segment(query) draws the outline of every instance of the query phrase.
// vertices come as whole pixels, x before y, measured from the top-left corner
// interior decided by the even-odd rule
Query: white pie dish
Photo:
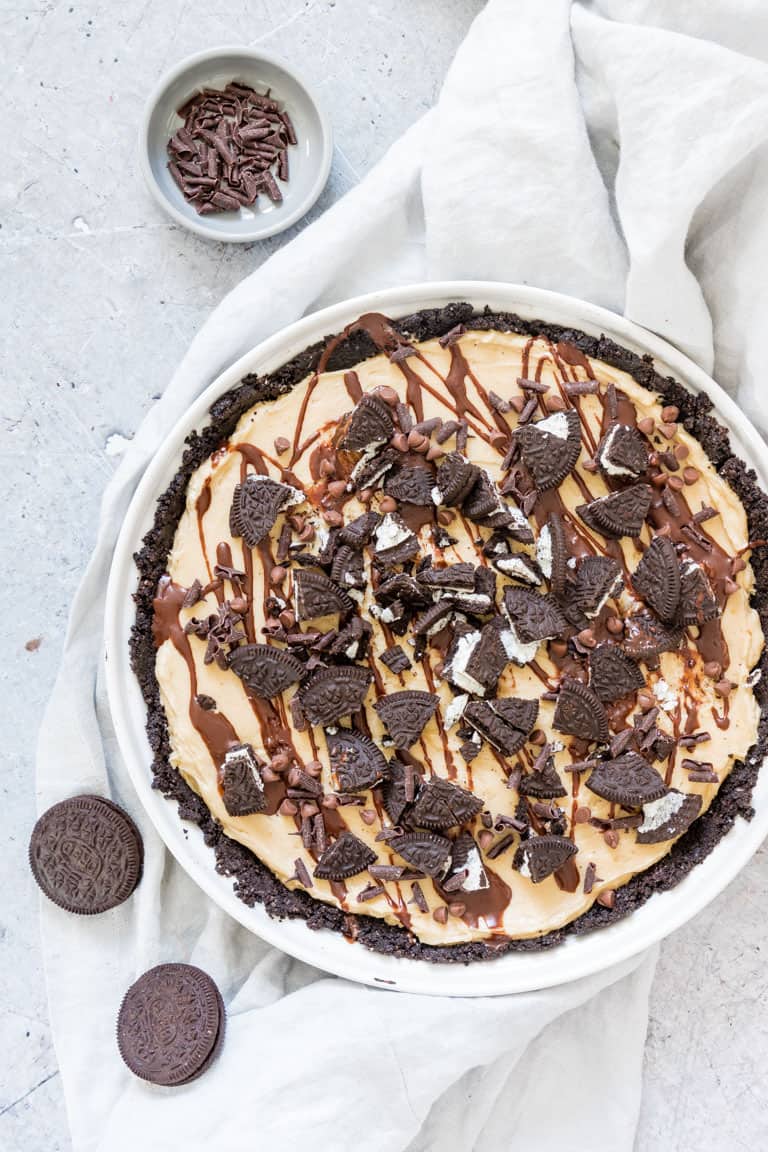
[[[165,843],[197,884],[221,907],[257,935],[294,956],[333,973],[368,984],[420,993],[469,996],[501,994],[555,985],[598,971],[637,953],[676,929],[710,902],[744,866],[768,832],[768,776],[761,772],[753,797],[756,815],[750,824],[740,819],[708,857],[670,891],[657,894],[625,920],[583,936],[570,936],[565,944],[540,952],[511,952],[496,959],[467,965],[441,964],[385,956],[350,943],[338,933],[310,931],[303,921],[276,921],[259,905],[249,908],[234,895],[232,881],[216,873],[214,853],[205,845],[198,829],[181,823],[174,804],[152,789],[149,745],[144,731],[145,707],[129,661],[128,643],[134,608],[131,597],[138,576],[132,557],[153,520],[155,501],[175,475],[183,441],[190,431],[205,425],[210,404],[249,372],[271,372],[311,343],[341,328],[362,313],[379,310],[395,317],[460,300],[576,328],[597,335],[604,333],[631,350],[652,355],[660,372],[673,375],[694,392],[705,391],[714,402],[717,416],[730,431],[734,453],[755,469],[761,486],[768,490],[768,471],[761,465],[764,443],[734,403],[712,380],[672,346],[612,313],[566,296],[521,286],[458,281],[388,290],[341,303],[300,320],[242,357],[216,380],[178,422],[142,478],[125,519],[113,561],[108,590],[105,627],[108,692],[118,740],[139,797]]]

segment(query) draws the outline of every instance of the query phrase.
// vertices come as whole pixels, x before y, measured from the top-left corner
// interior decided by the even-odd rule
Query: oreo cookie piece
[[[496,514],[503,513],[507,507],[489,473],[484,469],[479,469],[472,488],[461,504],[462,512],[467,518],[479,523],[483,523]]]
[[[391,564],[402,563],[418,554],[419,550],[418,538],[411,530],[400,516],[394,513],[387,513],[374,531],[375,545],[375,556],[378,562],[384,564]]]
[[[430,597],[427,591],[417,580],[414,576],[404,572],[400,572],[388,577],[380,583],[375,592],[375,598],[378,604],[385,606],[399,600],[410,608],[426,607],[430,602]]]
[[[351,832],[345,831],[326,848],[321,855],[314,870],[314,877],[334,881],[343,881],[364,871],[368,866],[376,861],[376,852]]]
[[[488,890],[490,886],[490,880],[482,860],[480,850],[473,836],[468,832],[462,832],[453,842],[450,878],[460,873],[464,875],[460,886],[456,891],[467,893]]]
[[[120,1007],[117,1024],[117,1043],[123,1061],[137,1077],[157,1085],[170,1087],[188,1083],[207,1070],[220,1049],[225,1029],[225,1013],[219,990],[209,975],[193,965],[175,963],[159,965],[144,973],[127,991]]]
[[[542,800],[558,798],[567,795],[568,791],[562,782],[555,766],[554,757],[551,746],[545,746],[537,757],[532,771],[521,778],[518,788],[519,794]]]
[[[119,806],[98,796],[82,795],[55,804],[40,817],[34,826],[29,845],[29,863],[36,882],[47,897],[64,910],[81,915],[97,914],[118,906],[132,894],[142,875],[143,845],[136,825]]]
[[[270,699],[280,694],[303,677],[306,670],[304,664],[286,651],[267,644],[247,644],[236,648],[231,652],[227,660],[227,666],[241,679],[252,694],[262,698]]]
[[[370,541],[376,528],[381,521],[381,515],[374,511],[367,511],[346,524],[339,530],[339,539],[341,543],[360,552]]]
[[[435,504],[450,507],[457,507],[468,497],[479,474],[479,469],[458,452],[452,452],[443,458],[437,470],[435,484],[432,490],[432,499]]]
[[[348,486],[351,490],[358,491],[367,488],[374,488],[378,483],[401,459],[401,454],[391,447],[387,447],[377,452],[372,456],[365,454],[354,466],[349,477]]]
[[[322,572],[302,569],[295,571],[293,583],[294,609],[297,621],[306,621],[333,614],[351,612],[354,608],[354,603],[347,593]]]
[[[335,638],[324,651],[331,656],[353,661],[360,660],[366,657],[373,630],[371,623],[358,616],[353,616],[347,624],[337,633]]]
[[[681,588],[681,572],[675,545],[668,536],[655,536],[646,550],[632,576],[632,584],[635,590],[664,623],[671,624],[675,619],[680,600]]]
[[[439,698],[433,693],[415,690],[405,690],[382,697],[374,703],[374,709],[386,727],[394,743],[397,748],[407,749],[418,740],[425,726],[435,712]]]
[[[417,796],[421,786],[421,776],[410,766],[405,766],[397,760],[390,760],[388,767],[388,775],[383,784],[382,793],[384,808],[394,825],[399,825],[403,820],[407,811]]]
[[[570,588],[569,602],[588,619],[598,616],[608,599],[619,595],[623,587],[623,577],[619,566],[616,561],[609,557],[599,556],[587,556],[580,561],[576,574],[576,578]]]
[[[390,408],[386,403],[372,395],[364,395],[356,405],[346,423],[340,442],[340,447],[346,451],[363,452],[383,445],[389,441],[395,430]]]
[[[306,719],[313,725],[331,726],[343,717],[353,714],[361,708],[372,678],[370,670],[357,666],[320,669],[298,692],[299,704]]]
[[[379,656],[379,660],[393,673],[399,675],[410,669],[412,665],[408,655],[400,645],[394,645],[389,647]]]
[[[550,596],[540,594],[526,588],[507,587],[504,592],[503,601],[504,611],[513,627],[516,638],[523,644],[539,643],[544,640],[560,636],[568,627],[567,621],[556,601]]]
[[[466,823],[482,811],[485,802],[471,792],[440,778],[434,778],[422,787],[409,816],[409,823],[432,830],[441,831]]]
[[[680,593],[679,616],[683,626],[701,625],[719,616],[720,610],[709,579],[703,568],[693,560],[687,559],[680,564]]]
[[[228,814],[232,817],[242,817],[266,811],[266,799],[264,787],[260,772],[260,764],[251,745],[246,742],[228,750],[220,771],[220,781],[224,805]]]
[[[384,484],[385,493],[400,502],[426,507],[432,507],[433,475],[426,467],[410,466],[405,465],[389,473]]]
[[[538,701],[509,697],[487,701],[469,701],[464,708],[463,717],[479,734],[485,740],[505,756],[512,756],[523,747],[535,725],[539,706]]]
[[[343,590],[353,589],[360,590],[364,589],[367,582],[365,574],[364,561],[362,553],[347,545],[341,545],[336,551],[332,563],[330,575],[331,581]]]
[[[587,526],[597,530],[609,538],[634,537],[639,536],[652,502],[652,490],[648,484],[636,484],[622,490],[594,500],[587,504],[578,506],[576,511]]]
[[[509,628],[501,616],[496,616],[479,630],[466,626],[462,628],[457,627],[444,669],[443,675],[454,686],[464,691],[481,697],[494,690],[500,676],[510,659],[506,641]]]
[[[627,617],[624,622],[625,637],[623,643],[624,651],[634,659],[642,661],[652,659],[664,652],[677,650],[681,645],[683,633],[679,628],[667,628],[653,616],[644,613]]]
[[[581,437],[579,416],[575,409],[571,408],[563,412],[556,412],[538,422],[525,425],[516,432],[520,445],[522,459],[533,479],[536,488],[541,491],[557,488],[573,470],[581,452]]]
[[[637,429],[615,421],[607,430],[600,442],[595,457],[602,473],[609,479],[622,478],[637,478],[646,472],[649,465],[649,456],[646,441]]]
[[[551,876],[579,851],[574,843],[564,837],[552,835],[541,836],[533,836],[520,844],[515,853],[513,865],[521,874],[536,884]]]
[[[611,802],[618,803],[626,807],[640,807],[665,795],[667,788],[661,775],[640,755],[630,751],[612,760],[600,761],[591,771],[586,781],[586,786],[597,795]]]
[[[561,683],[554,715],[553,724],[557,731],[590,742],[606,742],[609,735],[608,720],[603,705],[595,693],[583,683],[574,679],[566,679]]]
[[[490,558],[492,564],[501,574],[510,579],[529,586],[538,586],[542,580],[542,574],[537,563],[526,552],[512,552],[505,542]]]
[[[557,513],[550,513],[546,524],[542,528],[536,543],[536,556],[539,568],[549,583],[552,595],[559,600],[563,598],[566,586],[568,551],[564,527],[562,519]]]
[[[455,613],[455,607],[451,599],[443,598],[423,612],[415,622],[412,630],[414,638],[422,638],[426,639],[440,632],[448,625]]]
[[[443,836],[432,832],[412,832],[390,839],[388,847],[402,857],[412,868],[417,869],[436,879],[444,877],[451,865],[452,857],[452,845],[450,840]]]
[[[388,774],[388,763],[382,752],[369,737],[353,729],[339,728],[325,733],[331,769],[338,783],[338,789],[345,793],[364,791],[379,784]]]
[[[636,837],[637,842],[643,844],[653,844],[677,838],[684,833],[698,816],[702,807],[702,797],[698,794],[684,794],[675,789],[671,789],[658,799],[643,804],[643,823],[637,828]]]
[[[605,643],[597,646],[589,653],[590,687],[602,702],[609,703],[636,692],[645,685],[645,680],[636,663],[618,646]]]
[[[281,511],[304,501],[304,494],[293,487],[263,476],[250,475],[242,482],[237,484],[234,490],[229,520],[230,533],[235,537],[241,537],[246,545],[253,548],[269,533]]]

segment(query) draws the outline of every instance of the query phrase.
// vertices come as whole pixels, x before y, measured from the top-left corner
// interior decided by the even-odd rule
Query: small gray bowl
[[[305,215],[318,198],[327,181],[332,159],[332,132],[329,119],[320,104],[297,74],[284,63],[266,53],[239,47],[218,47],[187,57],[163,76],[146,104],[140,134],[140,162],[149,190],[163,209],[178,223],[207,238],[225,242],[251,242],[271,236],[288,228]],[[283,202],[275,205],[262,195],[253,207],[201,217],[184,198],[168,170],[167,143],[183,122],[176,112],[198,90],[205,87],[220,89],[232,81],[241,81],[260,91],[271,90],[273,96],[289,114],[295,127],[298,143],[289,150],[290,179],[281,186]]]

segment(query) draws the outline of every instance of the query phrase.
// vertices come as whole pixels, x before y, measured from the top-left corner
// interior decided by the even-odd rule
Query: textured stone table
[[[25,864],[26,842],[34,817],[33,756],[37,724],[56,670],[70,601],[95,536],[100,495],[122,447],[168,379],[195,331],[221,297],[286,238],[242,248],[205,243],[171,225],[149,198],[135,170],[136,129],[145,95],[162,71],[185,54],[222,41],[256,44],[289,58],[318,86],[333,116],[337,141],[332,178],[313,215],[342,195],[437,96],[443,74],[481,0],[256,0],[240,5],[208,5],[199,0],[127,1],[119,5],[43,0],[6,1],[0,7],[6,124],[0,194],[3,317],[0,344],[0,461],[3,475],[5,608],[0,669],[4,743],[0,821],[6,867],[0,921],[0,1144],[4,1152],[53,1152],[70,1147],[46,1007],[39,949],[36,894]],[[764,852],[711,908],[665,944],[654,993],[645,1071],[645,1095],[638,1149],[643,1152],[767,1147],[768,972],[768,855]]]

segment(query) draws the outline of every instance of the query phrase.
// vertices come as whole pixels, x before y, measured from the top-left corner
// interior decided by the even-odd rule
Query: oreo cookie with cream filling
[[[649,455],[645,439],[637,429],[615,421],[609,427],[600,442],[595,457],[602,473],[609,479],[638,478],[647,471],[649,464]]]
[[[537,422],[525,425],[515,433],[519,441],[522,459],[531,475],[537,490],[543,491],[558,487],[573,470],[578,460],[581,449],[581,433],[579,417],[575,409],[571,408],[563,412],[556,412]]]
[[[364,395],[358,402],[346,422],[340,441],[340,447],[346,451],[357,452],[364,452],[383,445],[388,442],[395,430],[389,406],[373,395]]]
[[[242,817],[262,812],[266,810],[266,795],[260,772],[262,766],[256,756],[252,746],[246,743],[229,749],[225,755],[220,774],[223,803],[229,815],[235,817]]]

